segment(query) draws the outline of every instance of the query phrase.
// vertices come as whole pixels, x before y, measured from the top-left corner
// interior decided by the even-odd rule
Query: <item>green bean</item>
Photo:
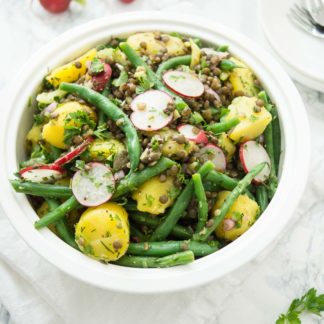
[[[72,195],[72,191],[69,187],[65,186],[49,184],[34,183],[30,182],[26,182],[19,180],[10,180],[10,182],[12,186],[16,192],[24,193],[29,195],[45,197],[54,198],[68,198]]]
[[[206,130],[213,132],[215,135],[220,134],[224,132],[226,132],[236,126],[240,122],[239,118],[233,118],[219,123],[215,123],[206,127]]]
[[[233,190],[238,183],[238,180],[230,177],[223,173],[221,173],[215,170],[211,170],[205,178],[205,181],[208,182],[214,183],[218,185],[227,190]]]
[[[136,172],[129,175],[120,181],[114,194],[113,198],[115,199],[137,188],[146,181],[151,178],[161,173],[175,164],[175,162],[163,156],[154,166],[148,167],[141,171]]]
[[[202,257],[211,254],[219,249],[219,242],[213,241],[206,243],[202,243],[189,240],[187,241],[173,241],[153,242],[131,243],[126,253],[132,255],[161,257],[165,256],[179,252],[189,250],[193,252],[195,257]]]
[[[162,74],[164,71],[172,69],[180,65],[190,65],[191,59],[191,55],[186,55],[184,56],[180,56],[174,57],[160,64],[156,72],[157,77],[160,78],[162,77]]]
[[[135,171],[138,166],[140,160],[141,148],[137,132],[133,125],[126,114],[123,111],[107,98],[99,93],[86,87],[77,84],[67,83],[64,82],[60,84],[60,89],[73,94],[88,102],[104,112],[111,120],[120,122],[120,127],[126,135],[126,141],[131,167],[131,171]]]
[[[223,59],[223,61],[222,59],[219,65],[220,67],[223,71],[230,71],[234,69],[235,68],[239,67],[238,65],[231,60],[227,59]]]
[[[278,116],[278,112],[276,108],[273,107],[272,112],[272,121],[273,141],[274,160],[276,171],[278,177],[279,166],[281,151],[281,137],[280,124]]]
[[[36,221],[34,225],[36,229],[39,229],[49,225],[56,222],[64,217],[66,213],[67,213],[78,207],[80,205],[74,196],[72,196],[68,199],[57,208],[54,211],[50,212],[40,219],[40,220]]]
[[[193,195],[193,181],[191,180],[177,198],[175,202],[168,213],[162,220],[158,227],[154,231],[149,241],[160,241],[166,239],[186,209]],[[210,161],[207,161],[197,172],[204,178],[208,173],[210,171],[214,168],[214,164]]]
[[[229,190],[233,190],[236,186],[238,184],[239,180],[230,177],[225,174],[219,172],[215,170],[211,170],[208,174],[205,179],[204,184],[206,192],[207,191],[214,191],[208,189],[214,189],[215,192],[220,186],[224,189]],[[249,190],[247,187],[245,190],[245,194],[250,198],[254,200],[255,200],[254,196],[253,195]]]
[[[198,220],[195,232],[198,233],[203,228],[206,223],[208,219],[208,204],[205,192],[200,174],[197,173],[192,176],[193,183],[194,185],[194,190],[196,197],[198,201]]]
[[[268,194],[270,200],[273,196],[276,190],[278,182],[277,179],[276,165],[274,157],[273,131],[272,126],[272,122],[267,125],[267,126],[264,132],[265,144],[265,148],[269,156],[271,164],[270,174],[268,182],[269,183]],[[272,104],[269,103],[267,95],[265,91],[261,91],[258,95],[258,97],[264,101],[265,107],[269,112],[270,113],[272,113]]]
[[[267,192],[266,187],[262,185],[258,185],[256,189],[256,200],[259,206],[260,206],[261,214],[265,210],[268,204],[268,196]]]
[[[187,103],[180,97],[166,87],[164,85],[160,80],[159,78],[153,71],[146,63],[136,52],[133,48],[131,48],[128,44],[124,42],[119,44],[120,49],[122,50],[127,57],[130,62],[136,67],[137,67],[141,66],[145,68],[147,75],[149,79],[154,85],[155,88],[162,91],[166,92],[172,96],[175,102],[176,108],[177,110],[181,111],[185,108],[188,107]]]
[[[145,240],[144,234],[133,224],[130,223],[129,225],[130,227],[130,233],[132,237],[137,237],[141,242]]]
[[[98,115],[98,126],[102,125],[106,123],[106,117],[103,111],[101,110],[99,110]]]
[[[214,223],[210,224],[210,219],[207,227],[207,223],[206,225],[198,234],[194,234],[194,240],[201,241],[206,241],[208,238],[220,224],[226,215],[232,205],[238,197],[239,195],[243,193],[245,189],[249,186],[255,176],[261,172],[265,166],[266,162],[259,164],[253,168],[252,168],[250,172],[245,175],[244,178],[239,181],[237,185],[228,196],[219,210],[219,213],[215,214],[212,219]]]
[[[150,215],[143,213],[138,213],[130,213],[129,215],[130,219],[139,224],[145,225],[156,228],[159,224],[160,222],[159,218],[150,216]],[[176,224],[172,230],[171,235],[177,238],[182,239],[187,239],[191,238],[193,233],[191,229],[178,224]]]
[[[74,237],[69,230],[67,225],[66,218],[61,218],[63,219],[59,219],[55,224],[55,227],[60,238],[72,247],[78,250],[79,250],[78,246],[75,241]],[[48,205],[50,213],[51,212],[53,212],[57,207],[58,209],[59,205],[57,201],[49,198],[45,199]]]
[[[163,268],[176,266],[180,265],[184,265],[190,263],[194,261],[194,255],[192,251],[185,251],[159,258],[154,257],[136,256],[132,256],[126,255],[116,261],[111,262],[118,265],[127,267],[146,268]]]

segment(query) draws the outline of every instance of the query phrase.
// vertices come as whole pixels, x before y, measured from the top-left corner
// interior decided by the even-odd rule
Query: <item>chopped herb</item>
[[[109,135],[107,131],[107,127],[106,124],[100,124],[97,128],[93,133],[93,135],[100,139],[105,139],[109,138]]]
[[[148,77],[146,73],[138,73],[137,80],[138,78],[139,84],[136,88],[136,94],[140,94],[152,88],[154,84],[155,83],[150,82]]]
[[[324,294],[318,295],[316,289],[311,288],[299,299],[294,299],[291,304],[286,314],[281,314],[277,320],[275,324],[301,324],[301,321],[299,317],[300,313],[306,312],[320,316],[324,309]]]
[[[40,125],[46,123],[47,119],[43,114],[35,114],[34,116],[34,120],[36,125]]]
[[[84,251],[85,253],[90,255],[94,255],[94,251],[93,247],[89,244],[90,245],[86,245],[84,248]]]
[[[205,57],[202,57],[200,61],[201,69],[203,69],[207,67],[208,67],[208,65]]]
[[[251,122],[254,122],[258,120],[259,118],[256,116],[252,114],[249,119],[250,119]]]
[[[240,228],[242,224],[242,221],[244,214],[239,212],[233,212],[233,214],[231,216],[232,220],[235,221],[236,224],[235,225],[236,228]]]
[[[85,161],[81,160],[76,160],[75,163],[75,167],[80,170],[84,170],[85,165]]]
[[[220,118],[224,117],[226,115],[231,111],[227,108],[222,107],[220,111]]]
[[[90,74],[95,75],[100,73],[104,71],[104,65],[98,58],[94,58],[91,63],[90,68]]]
[[[227,45],[222,45],[218,47],[217,50],[217,51],[222,52],[227,52],[229,48],[229,46]]]
[[[152,207],[152,206],[154,202],[154,197],[152,195],[148,194],[146,194],[146,203],[143,205],[146,205],[148,207]]]
[[[121,70],[119,77],[115,79],[112,81],[112,85],[114,85],[116,87],[122,86],[121,85],[126,83],[128,80],[128,76],[127,72],[123,70],[122,72]]]
[[[64,143],[69,144],[73,143],[72,142],[73,137],[78,135],[82,135],[83,131],[83,126],[88,125],[92,130],[95,126],[95,123],[89,116],[85,111],[79,110],[80,111],[73,112],[68,115],[65,120],[64,131]]]
[[[203,123],[204,125],[206,122],[202,116],[199,112],[193,112],[190,117],[190,120],[189,120],[191,124],[195,124],[195,125]]]

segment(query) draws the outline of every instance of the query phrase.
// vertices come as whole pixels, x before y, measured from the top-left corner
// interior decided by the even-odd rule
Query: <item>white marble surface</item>
[[[217,323],[234,324],[238,323],[261,324],[274,323],[279,313],[286,310],[292,298],[300,295],[310,287],[315,287],[324,293],[324,187],[324,143],[323,139],[324,119],[324,95],[297,84],[305,102],[309,114],[313,139],[312,144],[313,157],[309,183],[303,200],[297,212],[300,217],[289,228],[272,250],[222,280],[201,288],[178,294],[179,309],[184,313],[174,315],[174,323]],[[0,61],[0,92],[23,63],[39,48],[58,34],[72,27],[95,18],[117,12],[141,9],[154,9],[159,10],[175,6],[179,9],[200,14],[235,28],[261,44],[266,46],[258,21],[256,0],[243,1],[237,0],[220,0],[216,1],[200,0],[183,1],[179,0],[138,0],[130,5],[124,5],[115,0],[89,0],[85,9],[74,8],[68,12],[58,16],[51,15],[43,11],[36,1],[0,0],[0,38],[1,42]],[[13,308],[13,301],[8,297],[14,295],[0,287],[0,300],[10,311],[12,320],[18,319],[24,306],[25,293],[22,289]],[[148,308],[152,307],[151,314],[157,314],[150,322],[167,323],[171,312],[177,308],[165,306],[165,313],[158,312],[159,301],[163,301],[163,297],[156,296],[146,300]],[[0,267],[6,268],[13,252],[5,241],[7,235],[0,233]],[[85,314],[71,314],[67,323],[90,323],[90,317]],[[112,313],[111,322],[124,324],[130,321],[126,314]],[[151,318],[143,311],[144,318],[134,315],[133,323],[149,323]],[[303,323],[324,323],[324,320],[308,316]],[[9,318],[0,306],[0,324],[8,322]],[[51,323],[31,321],[35,310],[30,309],[30,321],[21,321],[21,323]],[[83,293],[95,293],[95,289],[82,285]],[[0,220],[7,231],[13,231],[0,214]],[[135,301],[132,296],[126,296],[125,303],[131,306]],[[100,314],[92,315],[93,322],[101,323]],[[10,276],[1,283],[6,282],[6,287],[16,287],[9,284]],[[23,242],[19,242],[21,249],[29,249]],[[186,309],[179,306],[185,303],[189,304]],[[51,265],[46,265],[47,269],[51,272]],[[9,232],[12,237],[17,234]]]

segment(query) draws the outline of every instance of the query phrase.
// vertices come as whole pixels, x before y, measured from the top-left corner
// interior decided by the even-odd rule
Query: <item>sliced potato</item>
[[[198,45],[190,38],[191,54],[191,59],[190,68],[193,69],[194,69],[194,67],[200,63],[201,51]]]
[[[36,99],[38,103],[45,106],[46,105],[48,105],[62,98],[66,95],[66,92],[58,89],[53,91],[47,92],[43,92],[37,95]]]
[[[75,234],[76,242],[83,253],[94,259],[108,262],[117,260],[125,254],[128,248],[130,235],[127,211],[121,206],[113,202],[109,202],[98,206],[89,208],[82,214],[80,219],[75,228]]]
[[[236,149],[236,147],[226,133],[223,133],[219,135],[218,140],[218,144],[221,149],[222,149],[226,156],[226,160],[229,161],[230,161],[235,153]]]
[[[45,78],[49,83],[55,87],[58,87],[61,82],[73,82],[77,80],[86,73],[87,69],[86,62],[91,61],[95,56],[97,52],[96,49],[91,49],[83,55],[76,59],[71,62],[64,65],[56,68],[52,70],[50,74]]]
[[[115,49],[111,48],[106,48],[104,49],[99,51],[96,56],[101,59],[103,59],[107,61],[109,63],[114,63],[112,62],[118,63],[122,65],[126,65],[127,63],[127,58],[125,54],[118,48]]]
[[[38,125],[34,124],[32,128],[29,131],[26,136],[26,140],[32,144],[32,146],[33,146],[38,143],[41,138],[42,130],[42,125]]]
[[[180,38],[165,34],[160,35],[163,36],[168,37],[168,41],[164,42],[156,39],[154,33],[150,32],[144,32],[142,33],[137,33],[132,35],[128,37],[127,42],[132,48],[138,51],[141,49],[141,43],[145,43],[146,45],[145,53],[152,55],[156,55],[161,49],[166,48],[169,55],[173,56],[182,55],[185,53],[183,41]]]
[[[115,139],[104,140],[100,139],[95,139],[91,144],[88,149],[90,155],[92,159],[97,161],[112,160],[114,159],[115,155],[121,152],[126,150],[126,149],[123,143]]]
[[[64,149],[68,148],[68,146],[64,141],[64,131],[65,121],[69,114],[75,112],[79,111],[83,111],[87,113],[92,120],[96,121],[97,119],[96,114],[89,106],[78,103],[78,102],[73,101],[71,102],[67,102],[58,106],[55,110],[56,117],[52,119],[43,127],[42,134],[42,138],[48,143],[54,146],[59,148]],[[69,123],[69,125],[77,126],[72,119]]]
[[[233,241],[249,229],[253,224],[257,218],[260,212],[260,209],[257,203],[246,195],[240,195],[235,201],[226,215],[224,219],[216,229],[215,232],[218,237],[226,240]],[[213,215],[221,207],[226,199],[230,193],[230,191],[221,191],[218,195],[214,206],[212,210]]]
[[[252,96],[256,95],[257,91],[257,90],[254,84],[254,78],[255,80],[253,73],[249,67],[241,61],[237,59],[232,57],[230,60],[234,62],[237,66],[241,66],[238,68],[233,69],[231,73],[230,74],[229,80],[231,83],[233,87],[233,93],[238,92],[236,91],[241,91],[247,96]]]
[[[173,138],[174,137],[172,136],[179,135],[179,132],[170,129],[166,129],[166,130],[159,131],[154,134],[158,134],[164,139],[164,143],[162,149],[162,154],[167,157],[171,158],[175,160],[181,160],[188,156],[191,153],[197,148],[197,146],[194,142],[190,141],[184,144],[180,144],[176,142]]]
[[[239,118],[241,122],[231,130],[229,134],[229,138],[235,142],[242,142],[256,138],[263,133],[267,125],[271,122],[272,118],[271,114],[263,107],[255,109],[256,105],[257,97],[247,97],[243,96],[241,97],[236,97],[228,107],[229,113],[223,119],[228,120],[234,118]],[[255,111],[260,110],[259,113]]]
[[[150,179],[140,186],[137,190],[133,192],[132,198],[137,201],[137,209],[141,211],[150,213],[155,215],[164,213],[166,208],[172,205],[175,199],[179,192],[179,190],[173,185],[174,177],[168,176],[165,182],[161,182],[158,175]]]

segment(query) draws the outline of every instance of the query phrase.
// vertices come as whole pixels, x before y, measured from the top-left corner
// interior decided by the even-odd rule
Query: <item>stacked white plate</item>
[[[259,0],[259,10],[262,26],[267,39],[282,65],[288,72],[293,79],[311,88],[324,92],[324,39],[317,38],[299,28],[291,22],[287,15],[290,8],[299,0]]]

